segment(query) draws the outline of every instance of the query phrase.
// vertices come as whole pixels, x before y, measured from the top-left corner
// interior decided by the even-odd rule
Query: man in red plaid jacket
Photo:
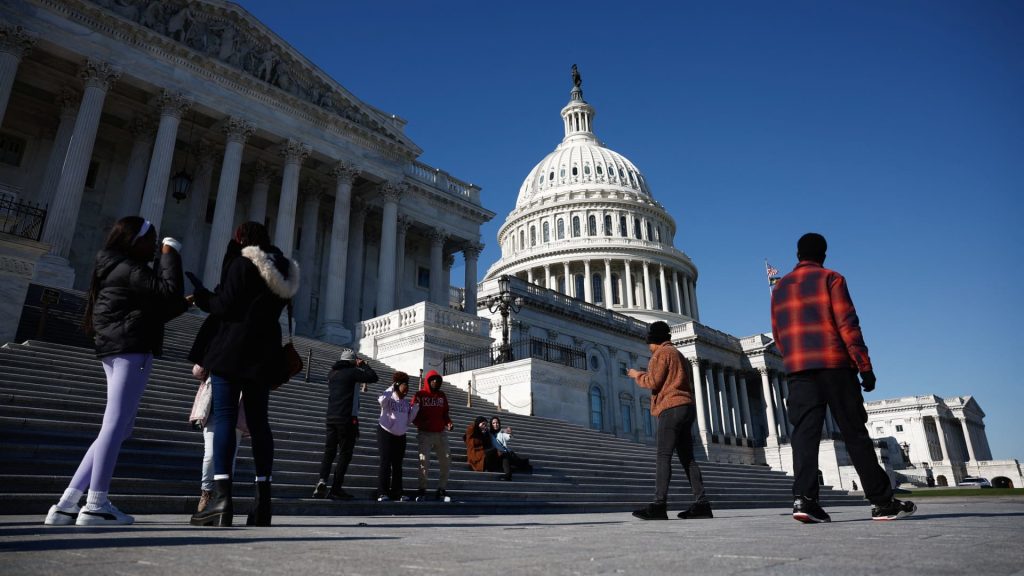
[[[873,504],[872,518],[876,520],[892,520],[908,516],[917,509],[912,502],[894,499],[890,478],[879,465],[865,424],[867,419],[861,387],[868,393],[874,389],[876,380],[855,309],[843,275],[823,267],[827,246],[825,238],[819,234],[807,233],[798,240],[798,265],[775,285],[771,302],[773,335],[788,374],[788,416],[794,428],[791,440],[794,470],[794,519],[806,523],[830,522],[830,516],[819,506],[818,456],[823,424],[828,407],[839,427],[851,460],[862,482],[866,498]]]

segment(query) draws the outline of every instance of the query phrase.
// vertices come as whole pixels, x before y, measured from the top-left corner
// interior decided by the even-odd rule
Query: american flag
[[[766,269],[769,286],[772,287],[779,281],[779,270],[770,265],[766,259],[765,261]]]

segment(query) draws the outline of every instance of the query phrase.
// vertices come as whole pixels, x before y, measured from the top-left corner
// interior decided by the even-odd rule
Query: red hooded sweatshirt
[[[441,375],[436,370],[429,370],[421,382],[421,389],[417,392],[412,400],[412,404],[419,404],[420,408],[418,413],[413,422],[421,432],[440,432],[446,429],[452,422],[449,415],[449,406],[446,394],[438,388],[437,392],[432,392],[429,387],[429,381],[433,378],[441,379]]]

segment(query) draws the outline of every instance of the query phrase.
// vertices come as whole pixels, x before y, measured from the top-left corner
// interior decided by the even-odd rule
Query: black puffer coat
[[[176,252],[162,254],[156,269],[151,269],[145,262],[133,260],[122,254],[104,250],[96,256],[95,271],[100,281],[92,316],[95,349],[99,357],[132,353],[152,353],[157,356],[161,355],[165,323],[185,311],[187,307],[183,293],[183,276],[180,255]]]
[[[242,249],[242,256],[231,262],[215,292],[197,289],[195,302],[198,307],[216,317],[219,322],[216,335],[212,338],[200,364],[211,373],[232,380],[258,382],[272,385],[281,383],[281,375],[285,372],[281,330],[279,320],[282,311],[299,288],[299,269],[297,264],[283,255],[275,246],[263,251],[259,247],[251,246]]]

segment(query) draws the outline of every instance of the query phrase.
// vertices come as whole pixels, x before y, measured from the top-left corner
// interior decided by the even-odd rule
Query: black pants
[[[689,404],[666,409],[657,416],[656,486],[654,504],[667,504],[667,495],[672,473],[672,455],[676,454],[688,478],[696,502],[707,501],[700,469],[694,458],[692,428],[695,418],[695,405]]]
[[[331,489],[336,492],[341,490],[347,470],[352,459],[355,444],[359,435],[359,429],[358,424],[351,421],[345,422],[326,422],[326,438],[324,452],[321,465],[319,478],[326,481],[330,479],[331,466],[340,449],[340,455],[334,473],[334,480]]]
[[[818,468],[819,446],[827,405],[839,427],[849,455],[861,481],[867,499],[874,504],[888,503],[893,493],[889,477],[878,463],[873,444],[865,425],[867,418],[860,386],[855,371],[848,369],[818,369],[789,374],[789,419],[794,428],[791,441],[794,469],[793,495],[815,500],[819,498]]]
[[[378,476],[378,496],[387,496],[393,500],[400,498],[403,493],[402,485],[403,481],[402,464],[406,449],[407,440],[406,435],[396,436],[378,426],[377,433],[377,439],[380,461]]]

